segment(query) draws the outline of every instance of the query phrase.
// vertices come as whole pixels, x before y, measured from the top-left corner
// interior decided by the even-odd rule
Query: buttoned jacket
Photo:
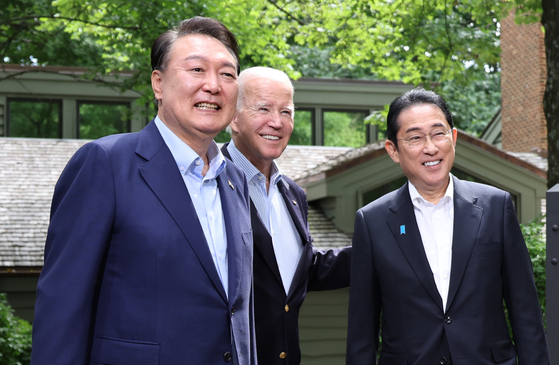
[[[378,363],[382,365],[397,364],[419,365],[440,364],[469,365],[516,365],[518,360],[520,365],[550,364],[540,308],[532,272],[531,261],[517,219],[510,194],[489,186],[460,180],[453,177],[454,181],[454,220],[450,284],[446,308],[442,308],[442,300],[436,286],[422,243],[407,185],[373,202],[357,212],[353,242],[355,252],[352,263],[347,354],[347,365],[376,364],[380,332],[382,338],[382,346]],[[512,329],[514,344],[509,335],[503,301],[507,307]]]
[[[291,284],[289,293],[285,292],[273,247],[272,238],[260,218],[255,206],[251,203],[251,218],[254,237],[254,267],[256,332],[258,360],[260,364],[273,365],[298,365],[301,361],[301,353],[299,345],[299,329],[298,325],[299,313],[307,292],[313,290],[331,290],[349,286],[349,272],[351,257],[351,246],[343,249],[319,250],[313,246],[308,223],[308,203],[304,191],[292,180],[284,175],[278,185],[278,189],[281,194],[302,241],[303,251]],[[227,144],[222,147],[222,153],[228,158]]]
[[[39,279],[33,331],[32,364],[115,364],[145,365],[208,364],[228,364],[234,355],[232,337],[240,365],[255,364],[255,346],[252,305],[252,234],[250,224],[248,188],[242,171],[229,162],[217,179],[226,228],[229,287],[223,287],[189,194],[172,155],[153,121],[140,132],[109,136],[85,145],[71,159],[56,185],[51,212],[51,219],[45,250],[45,263]]]

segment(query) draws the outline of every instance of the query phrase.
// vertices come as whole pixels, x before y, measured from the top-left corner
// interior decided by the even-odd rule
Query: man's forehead
[[[293,108],[293,102],[291,97],[287,100],[283,100],[279,98],[272,94],[268,94],[264,92],[259,92],[255,89],[254,89],[246,94],[246,98],[249,104],[255,107],[266,107],[276,106],[280,108]]]
[[[213,37],[202,34],[187,34],[189,35],[184,35],[176,39],[171,45],[170,54],[172,58],[176,57],[181,61],[185,61],[188,59],[197,59],[206,60],[223,59],[222,62],[231,64],[235,69],[237,62],[236,58],[223,42]],[[205,51],[205,46],[210,44],[218,47],[222,47],[223,52],[219,56]]]

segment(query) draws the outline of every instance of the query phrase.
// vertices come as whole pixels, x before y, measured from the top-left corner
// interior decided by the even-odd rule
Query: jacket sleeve
[[[534,282],[530,257],[520,228],[510,195],[506,192],[504,207],[504,225],[503,230],[504,234],[503,271],[503,294],[508,311],[516,349],[520,365],[539,364],[549,364],[550,361],[537,292]]]
[[[88,364],[95,307],[97,286],[105,253],[111,239],[115,200],[113,178],[109,159],[105,149],[93,141],[81,148],[72,158],[63,172],[55,188],[51,210],[51,217],[45,246],[44,265],[38,282],[33,331],[33,343],[31,364],[67,364],[71,365]]]
[[[333,290],[350,286],[350,267],[351,263],[352,247],[349,246],[341,249],[319,250],[313,247],[313,264],[312,262],[309,278],[308,291]]]
[[[380,286],[373,259],[373,247],[364,214],[360,209],[357,213],[353,241],[353,249],[357,252],[352,256],[351,267],[351,278],[348,320],[348,329],[346,359],[346,365],[376,364],[378,347],[380,323],[381,301]]]
[[[349,286],[350,276],[351,255],[352,249],[350,246],[344,248],[330,249],[329,250],[312,248],[312,262],[309,271],[307,291],[316,291],[340,289]],[[306,226],[306,232],[309,232],[308,216],[308,204],[304,191],[294,184],[300,191],[299,195],[301,204],[301,213],[304,218]],[[309,233],[309,244],[312,244],[312,238]]]

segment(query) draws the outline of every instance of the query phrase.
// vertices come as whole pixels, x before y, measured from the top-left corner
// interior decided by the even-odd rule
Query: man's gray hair
[[[246,82],[255,78],[261,78],[270,79],[285,83],[290,85],[291,90],[291,94],[293,98],[294,92],[293,85],[288,75],[284,72],[273,68],[257,66],[243,70],[238,78],[238,86],[239,88],[236,108],[239,113],[244,105],[246,91],[245,86]]]

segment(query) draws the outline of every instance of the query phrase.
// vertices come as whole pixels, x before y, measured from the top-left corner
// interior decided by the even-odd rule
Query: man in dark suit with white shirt
[[[242,71],[239,80],[239,93],[236,113],[231,123],[232,141],[222,148],[222,152],[244,171],[248,181],[251,200],[251,214],[254,242],[255,317],[256,323],[257,355],[259,363],[267,365],[281,364],[298,365],[302,359],[299,346],[298,323],[299,311],[308,290],[323,290],[347,287],[349,283],[350,248],[322,251],[318,251],[313,247],[307,219],[308,205],[304,191],[289,178],[281,173],[274,160],[280,156],[286,147],[294,127],[293,85],[285,73],[271,68],[255,67]]]
[[[386,149],[391,158],[400,165],[409,181],[401,188],[378,199],[357,212],[353,242],[355,253],[352,260],[347,355],[347,365],[375,364],[384,365],[397,364],[420,365],[491,365],[533,365],[550,363],[540,307],[532,273],[531,262],[509,193],[490,186],[459,180],[450,173],[454,161],[457,133],[445,101],[438,94],[422,89],[413,89],[392,102],[388,116]],[[510,338],[503,301],[505,301],[514,338]],[[379,331],[382,338],[382,347],[378,357]]]

